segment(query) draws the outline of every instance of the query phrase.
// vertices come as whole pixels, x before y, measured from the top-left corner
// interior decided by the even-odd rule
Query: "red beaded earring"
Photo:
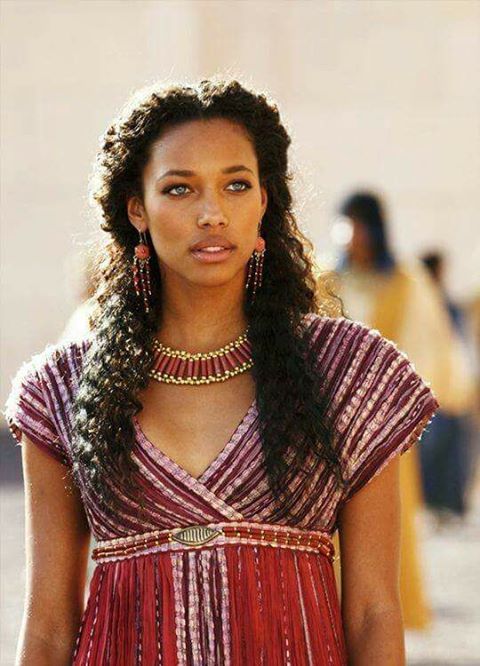
[[[266,251],[265,246],[266,246],[264,238],[258,235],[256,243],[255,249],[249,261],[247,280],[245,288],[248,290],[249,286],[252,284],[251,302],[255,300],[256,291],[262,286],[263,268],[264,256]],[[253,278],[253,284],[252,281],[252,276]]]
[[[144,300],[143,301],[146,314],[150,311],[149,302],[149,298],[151,295],[150,268],[150,249],[147,242],[147,238],[145,232],[139,231],[140,241],[134,248],[133,271],[133,279],[136,295]]]

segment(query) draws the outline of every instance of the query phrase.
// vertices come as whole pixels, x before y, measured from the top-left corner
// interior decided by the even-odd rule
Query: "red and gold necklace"
[[[161,382],[168,383],[198,385],[224,381],[248,370],[254,365],[251,356],[251,345],[247,337],[249,326],[236,340],[217,350],[206,353],[191,353],[186,351],[172,349],[163,345],[156,338],[153,343],[154,351],[154,362],[149,372],[151,377]]]

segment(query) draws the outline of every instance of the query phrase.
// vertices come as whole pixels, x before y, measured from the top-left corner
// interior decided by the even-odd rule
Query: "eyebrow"
[[[184,170],[172,169],[167,171],[163,174],[157,178],[157,182],[163,179],[168,176],[172,176],[191,177],[196,175],[196,172],[189,170]],[[241,171],[248,171],[253,174],[255,173],[250,169],[244,165],[233,165],[222,170],[222,174],[228,174],[235,173]]]

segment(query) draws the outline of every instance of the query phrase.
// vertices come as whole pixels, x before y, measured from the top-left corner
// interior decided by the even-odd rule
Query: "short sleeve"
[[[4,416],[11,432],[17,443],[21,444],[22,432],[35,444],[66,466],[70,464],[67,452],[61,441],[54,419],[49,384],[46,377],[49,369],[38,362],[40,355],[37,355],[20,367],[12,382],[11,390],[4,407]]]
[[[438,408],[438,401],[429,386],[416,371],[412,362],[392,342],[381,336],[379,332],[356,322],[340,319],[331,329],[328,345],[335,347],[331,352],[331,363],[329,376],[331,424],[335,446],[338,452],[346,485],[342,501],[347,501],[379,473],[392,458],[407,451],[418,439]]]

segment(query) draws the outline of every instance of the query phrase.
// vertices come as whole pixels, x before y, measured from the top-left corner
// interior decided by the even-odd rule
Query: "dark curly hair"
[[[189,121],[223,118],[239,123],[247,132],[255,148],[261,181],[268,193],[268,205],[262,223],[262,234],[266,241],[263,284],[254,301],[246,298],[245,309],[254,362],[253,373],[265,465],[271,489],[282,511],[289,512],[288,482],[295,474],[312,472],[321,460],[342,482],[338,457],[331,442],[320,383],[308,353],[308,339],[300,323],[305,313],[322,311],[317,290],[313,247],[298,228],[292,209],[287,153],[291,139],[281,121],[277,107],[263,95],[247,89],[237,81],[204,80],[194,86],[149,87],[136,94],[102,136],[91,179],[91,196],[102,217],[101,229],[110,235],[96,263],[99,270],[90,323],[92,337],[73,407],[73,472],[107,509],[115,510],[115,499],[108,482],[114,468],[131,492],[135,493],[131,475],[138,467],[129,454],[135,437],[132,417],[143,408],[137,396],[147,386],[153,357],[153,342],[162,310],[159,266],[155,260],[151,277],[153,294],[151,311],[147,314],[135,293],[132,281],[132,258],[138,235],[127,217],[126,201],[129,196],[142,196],[142,172],[149,159],[150,148],[166,129]],[[135,497],[142,508],[142,497]]]

